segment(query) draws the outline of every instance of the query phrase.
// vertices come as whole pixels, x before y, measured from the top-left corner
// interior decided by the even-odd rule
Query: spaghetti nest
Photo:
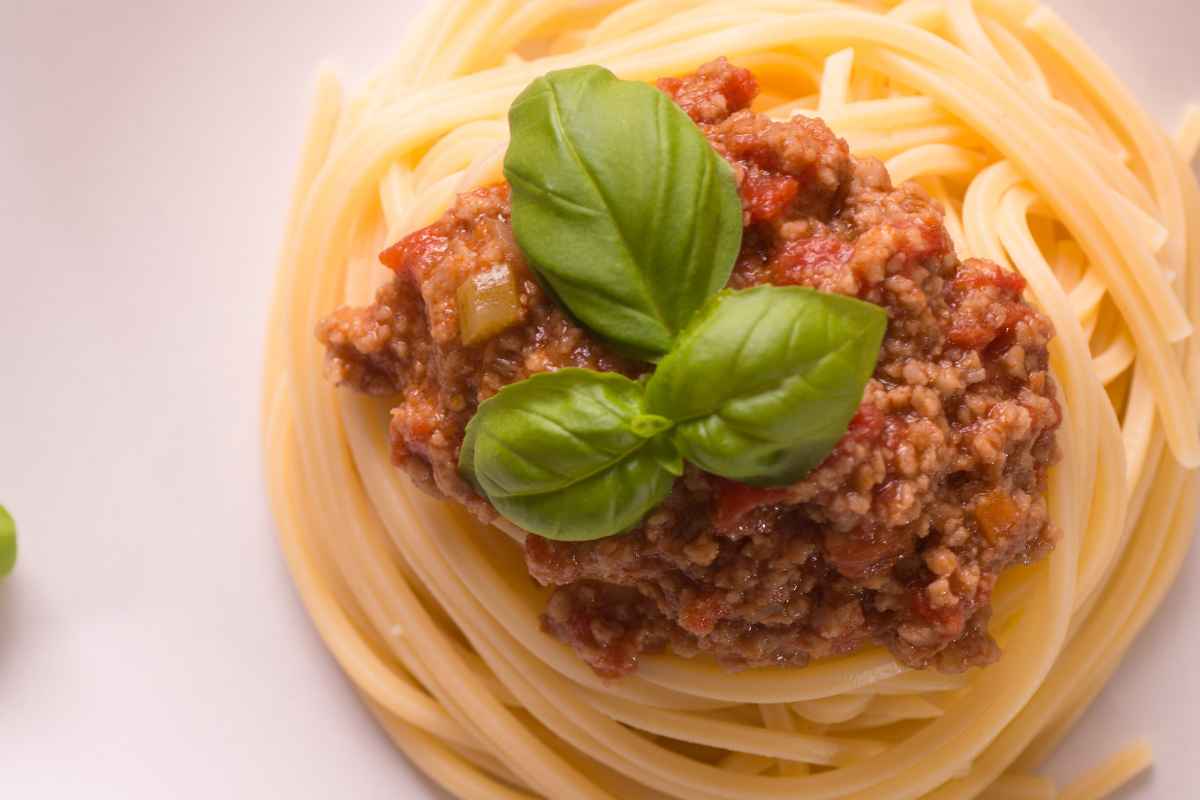
[[[329,647],[392,738],[429,775],[457,796],[497,798],[747,798],[1054,797],[1055,786],[1031,773],[1105,682],[1176,576],[1194,527],[1200,447],[1197,421],[1200,351],[1192,327],[1200,316],[1200,192],[1188,167],[1200,130],[1195,114],[1176,143],[1159,130],[1106,66],[1052,12],[1024,0],[909,0],[903,3],[784,0],[598,0],[461,0],[434,5],[414,24],[393,62],[357,95],[345,98],[335,77],[323,72],[297,186],[269,335],[264,411],[268,480],[285,553],[308,610]],[[343,303],[364,304],[390,277],[375,260],[382,248],[440,216],[460,192],[498,182],[509,138],[504,112],[529,81],[553,70],[600,63],[630,81],[684,74],[722,55],[755,72],[763,89],[753,109],[778,119],[818,115],[859,155],[882,159],[897,184],[914,179],[944,208],[946,229],[960,255],[988,259],[1022,274],[1031,299],[1058,330],[1049,354],[1062,401],[1062,463],[1050,472],[1047,506],[1062,539],[1046,561],[1006,572],[995,590],[992,634],[1006,653],[998,664],[957,676],[910,670],[881,648],[794,667],[727,672],[708,659],[644,656],[637,674],[607,682],[537,626],[546,595],[527,576],[519,542],[416,490],[390,461],[387,401],[335,392],[323,379],[321,348],[311,331],[325,312]],[[1147,763],[1147,749],[1137,745],[1067,791],[1070,797],[1098,797]]]

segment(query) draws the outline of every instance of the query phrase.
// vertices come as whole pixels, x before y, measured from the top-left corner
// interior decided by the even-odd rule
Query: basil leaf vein
[[[460,473],[484,494],[500,514],[526,530],[552,539],[582,541],[613,535],[633,527],[668,495],[683,466],[671,443],[667,421],[643,414],[643,385],[617,374],[566,368],[552,373],[543,373],[507,387],[482,404],[468,426],[459,463]]]
[[[661,362],[646,388],[646,411],[675,419],[674,443],[682,455],[705,471],[754,485],[784,485],[803,478],[834,449],[860,405],[867,381],[873,373],[887,324],[887,314],[878,306],[805,288],[764,286],[742,292],[724,291],[710,302],[681,336],[674,350]]]
[[[731,166],[715,151],[691,119],[665,95],[647,84],[620,80],[602,67],[590,66],[550,73],[532,83],[509,110],[511,140],[505,160],[505,175],[512,189],[512,221],[516,239],[536,272],[565,305],[588,328],[630,352],[653,359],[664,355],[697,310],[728,281],[742,241],[742,207]]]

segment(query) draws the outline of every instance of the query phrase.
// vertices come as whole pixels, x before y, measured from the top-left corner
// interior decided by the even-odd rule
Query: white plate
[[[261,343],[276,254],[315,63],[330,54],[357,75],[385,59],[417,2],[367,0],[131,2],[6,0],[0,13],[0,434],[0,497],[21,524],[21,563],[13,579],[0,587],[0,796],[15,798],[385,798],[434,796],[378,731],[310,628],[281,563],[263,498],[257,424]],[[1067,777],[1138,734],[1150,737],[1159,757],[1154,773],[1129,794],[1139,798],[1195,798],[1200,771],[1194,752],[1200,694],[1192,666],[1200,656],[1200,566],[1195,559],[1118,676],[1054,762],[1053,774]],[[1058,0],[1054,1],[1169,125],[1186,99],[1200,99],[1196,49],[1200,17],[1192,0]]]

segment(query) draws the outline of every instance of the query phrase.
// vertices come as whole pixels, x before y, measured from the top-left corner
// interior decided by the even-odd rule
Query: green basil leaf
[[[482,404],[468,426],[459,464],[460,472],[480,489],[500,514],[527,531],[552,539],[579,541],[608,537],[633,527],[670,492],[675,476],[682,473],[682,461],[671,445],[668,421],[643,413],[643,385],[617,374],[568,369],[538,375],[506,387]]]
[[[700,312],[646,386],[646,410],[676,420],[675,443],[682,455],[705,471],[754,485],[784,485],[800,479],[818,465],[840,440],[861,403],[866,384],[874,370],[888,319],[883,308],[853,299],[803,288],[766,286],[739,292],[723,291]]]
[[[0,505],[0,577],[7,575],[14,567],[17,556],[17,548],[16,529],[14,520],[4,507]]]
[[[742,208],[732,168],[711,146],[693,121],[663,93],[644,83],[622,81],[601,67],[589,66],[546,74],[532,83],[516,100],[509,113],[511,139],[503,169],[512,189],[512,220],[517,241],[537,272],[573,314],[590,329],[626,349],[651,359],[665,354],[696,311],[727,283],[741,245]]]

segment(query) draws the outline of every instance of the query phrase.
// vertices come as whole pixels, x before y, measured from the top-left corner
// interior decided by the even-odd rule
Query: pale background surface
[[[15,798],[420,798],[433,796],[379,733],[309,626],[277,551],[263,496],[257,426],[261,344],[275,258],[316,63],[330,55],[356,76],[386,58],[418,1],[311,0],[307,2],[0,0],[0,370],[0,497],[21,525],[21,564],[0,590],[0,796]],[[1196,797],[1200,638],[1200,559],[1195,554],[1165,609],[1053,764],[1055,775],[1071,775],[1138,734],[1150,737],[1159,765],[1127,797],[1167,799]],[[1194,0],[1054,0],[1163,119],[1173,127],[1182,102],[1200,96],[1196,48],[1200,19]]]

